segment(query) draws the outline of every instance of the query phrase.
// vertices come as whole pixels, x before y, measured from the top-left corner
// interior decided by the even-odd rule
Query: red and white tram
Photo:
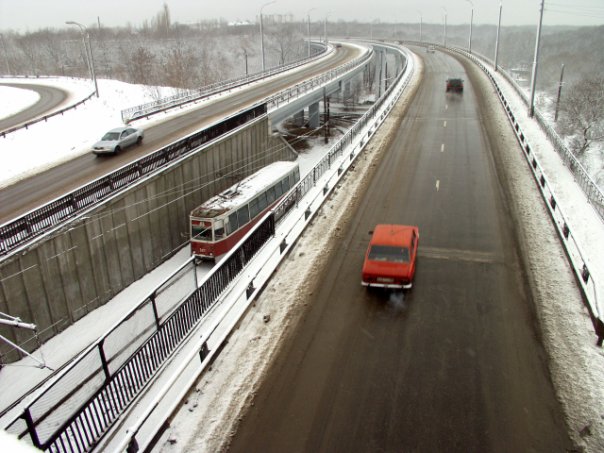
[[[191,235],[191,249],[193,254],[205,258],[214,259],[230,250],[252,227],[271,208],[300,180],[300,173],[298,163],[279,161],[269,165],[210,199],[193,210],[190,215]]]

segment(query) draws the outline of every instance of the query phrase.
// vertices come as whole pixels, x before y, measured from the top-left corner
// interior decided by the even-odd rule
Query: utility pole
[[[443,45],[446,49],[447,27],[447,12],[446,8],[442,7],[442,8],[444,12],[444,20],[443,39]]]
[[[498,59],[499,43],[500,29],[501,23],[502,7],[502,3],[500,3],[499,8],[499,14],[497,32],[496,37],[495,50],[495,54],[494,63],[495,67],[494,69],[496,73],[498,70]]]
[[[260,23],[261,45],[261,52],[262,70],[264,73],[265,69],[265,60],[264,45],[263,24],[263,19],[262,12],[263,8],[267,6],[276,2],[276,0],[273,0],[262,5],[261,9],[260,10]]]
[[[93,55],[90,40],[90,36],[86,27],[83,25],[73,21],[67,21],[66,24],[69,25],[74,25],[79,27],[82,35],[82,39],[86,56],[86,61],[90,71],[91,77],[94,83],[96,96],[98,99],[99,95],[98,86],[95,72]]]
[[[310,20],[310,12],[311,12],[317,8],[312,8],[307,11],[307,29],[308,49],[308,57],[312,56],[311,55],[311,39]]]
[[[244,47],[242,50],[243,50],[245,61],[245,75],[248,76],[248,56],[247,51]]]
[[[561,71],[559,84],[556,102],[555,112],[555,116],[554,121],[557,121],[558,117],[559,109],[559,105],[561,94],[563,83],[564,69],[565,65],[563,63],[561,66]]]
[[[11,68],[8,55],[5,38],[4,39],[4,35],[0,34],[0,38],[2,41],[5,59],[6,64],[7,68],[7,75],[10,75],[12,71],[11,72]]]
[[[536,41],[534,58],[532,74],[531,81],[531,88],[529,108],[529,116],[532,117],[534,116],[534,103],[537,75],[539,52],[539,48],[540,42],[542,21],[543,17],[544,5],[544,0],[541,0],[540,9],[540,16],[538,25]]]
[[[470,23],[469,42],[468,47],[470,55],[472,52],[472,32],[473,18],[473,14],[474,8],[473,4],[471,0],[466,0],[471,6],[471,18]]]

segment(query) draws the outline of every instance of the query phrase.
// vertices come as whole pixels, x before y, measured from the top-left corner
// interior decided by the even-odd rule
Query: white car
[[[435,51],[435,47],[432,45],[431,45],[427,47],[426,50],[427,53],[434,53]]]
[[[142,143],[144,136],[144,130],[131,127],[120,127],[109,131],[96,143],[92,146],[92,152],[97,155],[102,154],[116,154],[127,147],[133,145],[139,145]]]

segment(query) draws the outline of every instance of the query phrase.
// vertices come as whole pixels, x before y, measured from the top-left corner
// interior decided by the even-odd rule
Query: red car
[[[366,254],[362,272],[362,286],[395,289],[411,289],[415,273],[417,253],[419,238],[419,231],[417,226],[378,224],[374,230]]]

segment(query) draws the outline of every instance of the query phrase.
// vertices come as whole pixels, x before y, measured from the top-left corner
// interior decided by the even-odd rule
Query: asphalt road
[[[425,76],[416,96],[375,173],[368,188],[332,256],[326,272],[318,276],[320,289],[308,299],[308,309],[276,359],[231,442],[231,452],[563,452],[572,447],[559,404],[555,397],[515,239],[514,226],[494,164],[493,153],[486,131],[492,126],[480,116],[481,93],[475,92],[469,76],[458,61],[439,52],[425,56]],[[405,294],[368,291],[360,285],[360,271],[371,228],[377,223],[418,224],[420,233],[420,253],[414,288]],[[467,81],[464,94],[444,94],[445,78],[459,75]]]
[[[67,98],[68,93],[61,89],[43,85],[0,82],[0,85],[4,86],[31,90],[37,92],[40,97],[36,103],[26,109],[11,116],[0,120],[0,131],[8,129],[38,117],[42,116],[62,103]]]
[[[269,82],[254,84],[251,88],[220,97],[188,113],[168,119],[160,124],[145,130],[145,139],[142,146],[129,148],[115,156],[98,157],[90,153],[77,158],[0,190],[0,224],[5,223],[35,208],[74,190],[87,183],[119,168],[186,135],[196,131],[254,103],[258,102],[276,92],[352,60],[361,55],[357,47],[342,45],[332,57],[304,67],[293,73],[276,77]]]

